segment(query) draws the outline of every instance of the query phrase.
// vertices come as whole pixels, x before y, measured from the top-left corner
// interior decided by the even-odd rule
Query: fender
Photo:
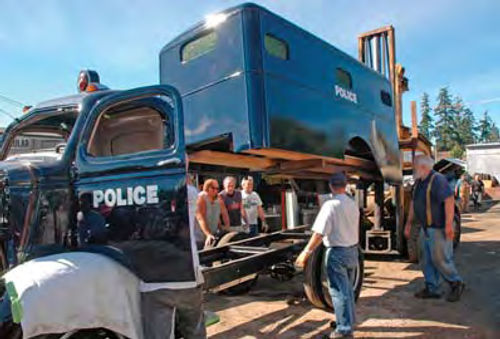
[[[126,268],[125,262],[114,249],[96,246],[85,251],[59,253],[34,259],[17,266],[4,275],[4,281],[8,284],[12,283],[15,287],[18,298],[17,309],[13,307],[6,292],[0,303],[0,333],[2,338],[9,338],[12,330],[18,326],[13,322],[21,322],[23,330],[28,337],[52,333],[66,333],[90,327],[95,328],[105,328],[130,338],[142,339],[142,325],[140,315],[140,303],[139,280],[133,272]],[[47,305],[51,308],[50,312],[43,312]],[[109,260],[112,255],[117,259]],[[40,328],[47,332],[40,333]],[[127,310],[120,313],[120,309]]]

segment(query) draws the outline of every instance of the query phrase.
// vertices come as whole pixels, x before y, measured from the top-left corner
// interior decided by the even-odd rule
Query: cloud
[[[473,102],[472,102],[469,104],[476,105],[483,105],[487,104],[500,102],[500,97],[496,97],[494,98],[484,99]]]

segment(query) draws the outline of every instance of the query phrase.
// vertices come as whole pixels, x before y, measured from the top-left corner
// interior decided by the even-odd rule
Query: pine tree
[[[488,114],[488,111],[485,111],[483,117],[484,118],[479,121],[478,129],[479,129],[478,135],[478,141],[481,143],[485,143],[490,142],[490,140],[492,133],[492,128],[494,124]]]
[[[469,108],[464,105],[462,100],[460,97],[456,97],[454,105],[457,113],[457,119],[455,120],[454,129],[455,131],[454,142],[460,146],[464,151],[466,145],[474,143],[476,138],[475,133],[475,120],[473,112]]]
[[[463,114],[461,118],[461,126],[459,132],[462,136],[463,141],[465,145],[471,144],[475,143],[477,138],[476,131],[476,121],[473,112],[468,108],[463,109]]]
[[[492,124],[491,133],[489,139],[490,142],[499,142],[500,140],[500,131],[498,127],[497,127],[495,123]]]
[[[452,104],[452,101],[447,87],[445,87],[440,89],[439,94],[437,100],[438,104],[434,109],[436,120],[435,132],[434,134],[436,138],[436,146],[438,150],[450,150],[454,146],[453,142],[454,136],[454,131],[453,129],[454,123],[453,119],[456,114]]]
[[[429,102],[429,95],[424,92],[421,99],[420,108],[422,115],[421,120],[419,126],[419,130],[426,138],[430,140],[434,132],[434,125]]]

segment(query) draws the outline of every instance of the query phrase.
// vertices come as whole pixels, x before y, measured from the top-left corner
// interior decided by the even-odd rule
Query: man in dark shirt
[[[472,193],[472,197],[474,205],[475,210],[477,210],[481,204],[482,196],[482,195],[484,191],[484,185],[479,176],[479,175],[476,174],[472,183],[471,187]]]
[[[432,170],[433,160],[427,156],[419,156],[415,158],[414,173],[416,180],[413,197],[405,229],[405,236],[409,238],[414,214],[422,226],[420,234],[420,263],[422,267],[425,280],[425,288],[414,295],[418,298],[440,298],[439,287],[441,277],[449,283],[451,288],[447,300],[451,302],[458,301],[464,289],[464,284],[456,269],[453,259],[453,244],[454,232],[453,228],[454,210],[454,198],[452,189],[444,176]]]
[[[224,203],[229,215],[230,225],[232,230],[237,231],[242,231],[241,227],[242,223],[242,219],[245,220],[245,211],[243,208],[242,199],[242,195],[240,191],[236,189],[236,178],[229,176],[224,179],[223,183],[224,189],[220,194],[221,197]]]

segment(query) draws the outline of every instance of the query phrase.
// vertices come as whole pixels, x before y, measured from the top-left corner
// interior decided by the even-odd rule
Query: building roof
[[[459,159],[453,158],[444,158],[439,161],[434,165],[434,169],[437,171],[442,173],[452,171],[464,169],[466,168],[466,162]]]
[[[490,143],[482,143],[466,145],[466,148],[469,149],[473,149],[496,148],[500,148],[500,142],[492,142]]]

